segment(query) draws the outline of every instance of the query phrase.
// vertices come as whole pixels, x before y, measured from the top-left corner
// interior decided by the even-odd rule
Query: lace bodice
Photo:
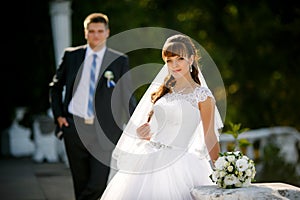
[[[198,108],[198,102],[202,102],[206,100],[208,96],[214,98],[211,92],[208,88],[202,87],[198,86],[200,87],[196,87],[193,92],[187,93],[177,92],[169,93],[165,95],[166,100],[169,102],[176,100],[184,100],[190,102],[193,107]]]
[[[208,88],[202,87],[196,87],[193,92],[184,94],[185,93],[169,93],[160,98],[153,107],[154,113],[151,123],[151,129],[154,134],[150,140],[157,141],[163,143],[167,145],[176,146],[185,148],[189,143],[195,131],[201,120],[200,111],[198,107],[198,102],[203,102],[209,97],[214,98],[211,92]]]

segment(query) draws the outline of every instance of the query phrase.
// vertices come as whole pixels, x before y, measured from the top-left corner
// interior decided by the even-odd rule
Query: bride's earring
[[[190,72],[194,71],[193,70],[192,65],[190,65],[189,68]]]

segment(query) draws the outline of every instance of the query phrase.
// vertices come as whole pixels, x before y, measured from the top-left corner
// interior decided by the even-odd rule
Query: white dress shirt
[[[82,75],[77,88],[73,97],[70,102],[68,109],[71,114],[87,119],[88,100],[89,94],[90,71],[90,69],[92,65],[93,58],[93,54],[97,54],[96,63],[96,75],[95,80],[98,80],[99,73],[106,47],[102,48],[101,50],[96,52],[91,49],[89,45],[88,45],[83,66]]]

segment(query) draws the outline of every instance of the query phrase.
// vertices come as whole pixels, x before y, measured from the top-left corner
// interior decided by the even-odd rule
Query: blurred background
[[[292,128],[288,134],[294,136],[285,138],[263,146],[264,157],[255,157],[257,163],[261,163],[261,174],[257,177],[257,181],[271,182],[280,181],[300,186],[300,147],[299,140],[300,88],[298,83],[300,76],[300,4],[290,0],[246,0],[242,1],[226,0],[219,1],[207,0],[91,0],[60,0],[54,1],[28,0],[30,1],[8,2],[7,8],[9,13],[2,17],[2,37],[4,54],[2,68],[1,89],[2,103],[0,115],[1,147],[1,157],[12,156],[6,148],[8,139],[5,135],[10,129],[17,116],[16,108],[24,108],[22,116],[18,118],[17,124],[30,130],[30,140],[34,137],[32,133],[35,116],[46,114],[49,108],[48,93],[48,85],[52,78],[57,65],[51,20],[51,3],[69,2],[70,15],[70,47],[86,43],[83,32],[83,19],[92,12],[104,12],[110,19],[111,36],[130,29],[144,27],[161,27],[175,30],[188,35],[203,46],[215,62],[223,78],[227,99],[227,108],[225,122],[225,130],[229,122],[238,123],[253,130],[258,130],[275,127],[287,127]],[[131,67],[150,62],[162,63],[160,50],[143,49],[128,53]],[[285,158],[287,154],[280,153],[283,146],[295,145],[293,161],[289,163]],[[274,134],[267,134],[265,139],[272,141]],[[138,98],[142,95],[142,91],[137,91]],[[253,146],[260,146],[253,142]],[[284,133],[289,132],[284,129]]]

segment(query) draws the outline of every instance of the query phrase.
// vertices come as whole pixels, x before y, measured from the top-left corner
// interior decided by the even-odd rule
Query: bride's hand
[[[137,134],[141,139],[150,140],[151,136],[150,130],[151,131],[149,123],[145,123],[143,124],[139,127],[136,130]]]

